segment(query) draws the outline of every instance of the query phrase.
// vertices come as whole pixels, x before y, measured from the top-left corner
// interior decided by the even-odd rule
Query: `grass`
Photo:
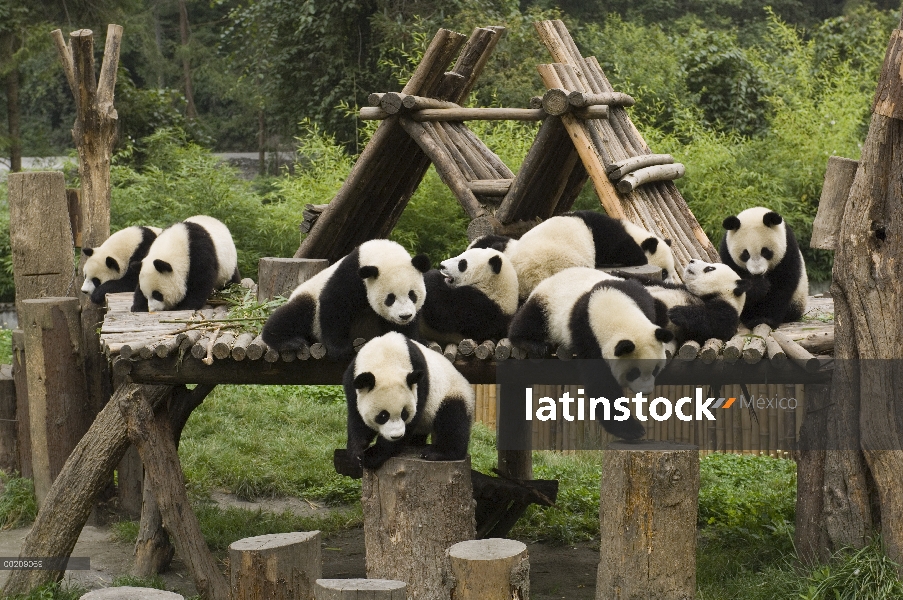
[[[6,329],[0,329],[0,364],[12,364],[12,351],[11,347],[12,341],[12,330]]]
[[[32,480],[19,477],[15,475],[6,475],[0,472],[0,480],[4,485],[4,489],[0,497],[0,530],[12,529],[26,525],[32,522],[37,514],[37,508]]]
[[[8,596],[6,600],[77,600],[89,590],[77,585],[70,586],[59,583],[49,583],[40,586],[34,589],[29,593],[25,595]]]

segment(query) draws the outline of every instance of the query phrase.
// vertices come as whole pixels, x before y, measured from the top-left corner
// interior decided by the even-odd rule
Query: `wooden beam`
[[[831,156],[828,160],[823,186],[816,216],[813,222],[810,247],[829,250],[835,249],[837,238],[841,229],[843,214],[852,185],[859,165],[858,161],[835,156]]]
[[[608,166],[607,170],[609,177],[613,180],[617,180],[629,173],[641,168],[656,165],[674,164],[674,160],[673,156],[666,154],[648,154],[631,157],[617,161]]]
[[[411,113],[410,118],[418,122],[441,121],[493,120],[539,121],[546,117],[545,111],[538,109],[506,108],[458,108],[456,109],[425,109],[417,112]]]

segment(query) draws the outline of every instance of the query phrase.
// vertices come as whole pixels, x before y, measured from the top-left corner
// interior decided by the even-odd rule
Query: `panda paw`
[[[631,416],[628,420],[624,421],[602,420],[602,426],[607,432],[617,437],[628,441],[637,440],[645,435],[646,431],[644,427],[635,417]]]
[[[429,461],[443,461],[460,460],[464,458],[453,456],[446,452],[441,451],[431,446],[424,448],[424,449],[420,456],[423,459]]]

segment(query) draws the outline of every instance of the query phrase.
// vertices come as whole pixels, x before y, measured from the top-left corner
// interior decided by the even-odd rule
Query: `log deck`
[[[330,360],[321,344],[313,344],[296,352],[279,352],[267,347],[258,335],[236,334],[226,329],[201,331],[184,322],[218,321],[227,326],[225,308],[206,308],[200,311],[174,311],[155,313],[130,313],[131,293],[108,295],[108,309],[100,334],[102,348],[117,373],[136,383],[177,384],[288,384],[328,385],[340,383],[348,362]],[[679,385],[703,382],[732,383],[800,383],[826,381],[830,376],[829,357],[816,357],[807,347],[821,354],[833,348],[833,300],[812,297],[805,321],[781,325],[775,337],[760,328],[753,332],[743,330],[727,343],[711,340],[705,344],[686,343],[656,380],[660,385]],[[465,340],[449,348],[437,346],[473,384],[495,384],[496,368],[500,361],[528,358],[507,340],[497,340]]]

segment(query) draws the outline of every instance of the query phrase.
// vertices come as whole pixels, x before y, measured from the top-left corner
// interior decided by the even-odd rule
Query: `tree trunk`
[[[189,27],[188,14],[185,0],[179,0],[179,13],[180,33],[183,70],[184,86],[187,105],[186,108],[186,116],[191,119],[196,118],[197,114],[193,96],[193,89],[189,56]]]
[[[0,365],[0,470],[10,473],[20,471],[18,446],[16,392],[11,367],[7,365]]]
[[[232,543],[229,548],[231,575],[232,600],[255,600],[265,598],[269,600],[315,600],[315,582],[322,576],[321,536],[319,531],[263,535],[244,539]]]
[[[21,124],[21,115],[19,102],[20,74],[18,66],[14,65],[10,72],[7,74],[6,83],[7,109],[9,137],[10,139],[10,172],[18,172],[22,170]]]

